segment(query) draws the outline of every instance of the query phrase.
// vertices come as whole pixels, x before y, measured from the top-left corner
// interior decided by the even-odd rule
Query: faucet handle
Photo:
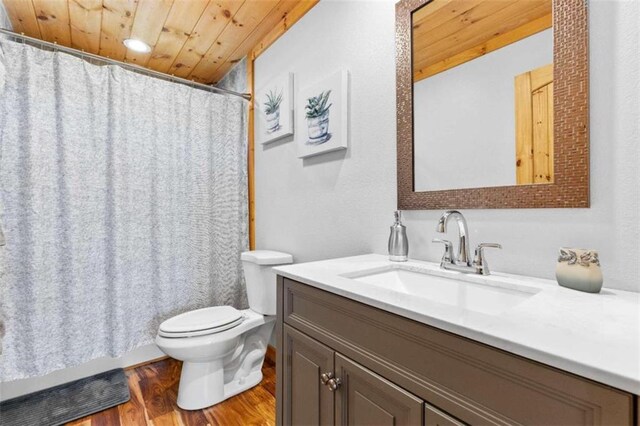
[[[431,241],[434,243],[440,243],[445,245],[445,252],[442,258],[441,262],[444,263],[452,263],[453,261],[453,245],[451,241],[442,239],[435,238]]]
[[[478,243],[477,249],[490,248],[495,248],[502,249],[502,248],[501,244],[497,243],[480,243],[479,245]]]
[[[490,273],[488,265],[484,257],[484,248],[495,248],[502,249],[501,244],[495,243],[481,243],[476,246],[473,264],[476,268],[477,271],[483,275],[489,275]]]

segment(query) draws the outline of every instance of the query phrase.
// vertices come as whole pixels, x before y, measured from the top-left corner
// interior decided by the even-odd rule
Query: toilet
[[[271,267],[292,263],[294,258],[289,254],[267,250],[256,250],[242,253],[241,258],[245,277],[249,309],[239,310],[229,306],[216,306],[190,311],[173,317],[160,324],[155,344],[168,356],[183,361],[177,401],[179,407],[186,410],[197,410],[219,403],[260,383],[262,379],[261,369],[269,342],[275,325],[276,303],[276,277]]]

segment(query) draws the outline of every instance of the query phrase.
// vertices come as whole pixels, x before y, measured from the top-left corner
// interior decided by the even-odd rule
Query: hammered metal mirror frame
[[[463,209],[550,208],[589,208],[589,153],[588,30],[587,2],[583,0],[553,0],[554,64],[554,183],[418,192],[414,191],[413,120],[412,36],[412,12],[432,0],[400,0],[396,5],[397,129],[397,167],[398,209],[404,210]]]

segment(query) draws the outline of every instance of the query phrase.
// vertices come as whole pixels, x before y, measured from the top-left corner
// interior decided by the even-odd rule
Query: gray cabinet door
[[[425,415],[424,426],[464,426],[464,423],[460,422],[447,414],[442,412],[436,408],[425,403]]]
[[[359,425],[368,426],[388,425],[393,426],[414,426],[423,424],[423,401],[371,371],[336,353],[335,358],[336,377],[342,382],[336,392],[336,425],[353,426]]]
[[[326,346],[285,325],[283,330],[284,356],[282,416],[283,425],[299,426],[334,425],[334,396],[327,386],[320,383],[320,376],[324,373],[332,373],[334,369],[334,352]]]

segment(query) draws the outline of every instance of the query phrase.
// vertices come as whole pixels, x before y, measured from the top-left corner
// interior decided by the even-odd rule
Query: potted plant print
[[[283,97],[282,91],[276,95],[276,92],[270,90],[266,96],[268,100],[264,104],[264,108],[266,125],[266,129],[267,133],[272,133],[278,130],[280,127],[279,120],[280,122],[280,107]]]
[[[306,107],[306,116],[308,127],[308,131],[309,139],[307,143],[312,144],[320,144],[325,142],[330,139],[330,134],[328,133],[329,125],[329,110],[332,104],[327,105],[331,91],[330,90],[320,93],[320,95],[309,98]]]

